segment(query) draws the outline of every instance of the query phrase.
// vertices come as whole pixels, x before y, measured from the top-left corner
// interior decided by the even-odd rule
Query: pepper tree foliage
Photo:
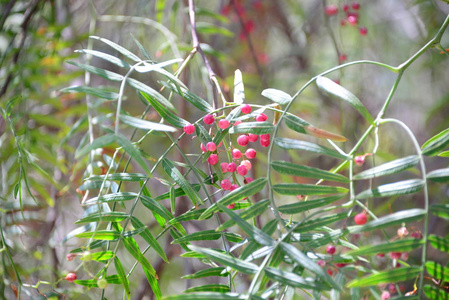
[[[73,299],[83,294],[113,299],[139,297],[149,293],[153,299],[356,299],[419,298],[444,299],[448,295],[447,258],[441,260],[441,254],[449,252],[449,241],[444,234],[431,232],[431,221],[442,223],[449,219],[449,208],[438,188],[449,180],[449,169],[435,166],[432,161],[448,156],[449,128],[430,134],[421,143],[406,121],[388,115],[394,102],[403,100],[400,87],[411,69],[424,54],[447,58],[444,43],[449,17],[438,17],[439,23],[428,27],[430,38],[421,45],[410,46],[415,51],[396,66],[373,60],[349,60],[336,36],[350,25],[363,39],[371,30],[362,25],[365,3],[321,3],[310,10],[320,15],[339,65],[315,73],[302,83],[298,91],[290,94],[268,81],[263,64],[268,58],[257,47],[258,42],[252,34],[256,25],[250,17],[269,13],[270,1],[221,1],[219,14],[201,1],[171,2],[155,1],[155,20],[132,16],[102,15],[90,2],[89,40],[68,63],[75,72],[66,74],[68,80],[84,72],[84,83],[67,86],[57,95],[75,102],[62,108],[54,98],[39,97],[40,88],[25,75],[36,71],[31,60],[16,73],[25,80],[16,82],[2,95],[1,108],[8,148],[1,167],[13,176],[4,181],[2,215],[2,295],[39,293],[43,297],[67,296]],[[20,259],[15,229],[23,230],[14,220],[33,221],[32,211],[44,211],[43,207],[57,207],[58,198],[76,188],[82,209],[73,231],[65,228],[60,243],[68,251],[62,256],[53,249],[53,259],[68,259],[63,269],[57,262],[53,266],[53,278],[43,270],[29,270]],[[94,33],[99,22],[137,22],[156,29],[167,40],[155,50],[145,47],[142,40],[132,35],[133,46],[126,47]],[[218,76],[223,53],[207,44],[208,40],[225,38],[234,34],[248,47],[246,60],[253,62],[252,72],[242,72],[237,65],[232,74]],[[385,95],[377,107],[358,97],[360,90],[345,80],[345,73],[364,72],[368,67],[380,69],[389,83],[379,83],[379,94]],[[161,21],[165,10],[169,10],[170,18],[185,20],[183,36],[176,37]],[[51,64],[50,73],[59,75],[61,56],[51,57],[54,45],[49,50],[35,55],[42,65]],[[311,113],[309,108],[300,104],[315,96],[341,116],[341,122],[333,122],[326,106]],[[311,63],[300,53],[291,56],[302,69]],[[240,25],[235,34],[223,26],[229,19]],[[41,124],[35,128],[19,124],[24,119]],[[60,184],[71,172],[73,184]],[[298,4],[286,0],[280,6],[294,7]],[[56,26],[52,34],[59,36],[63,29]],[[52,112],[62,112],[49,117],[43,104]],[[297,34],[287,30],[293,44]],[[290,21],[280,24],[293,31]],[[55,227],[55,217],[45,224]],[[182,269],[181,279],[172,272]],[[17,65],[19,60],[11,55],[9,59]],[[57,135],[51,132],[52,126],[60,130]],[[18,92],[24,86],[30,95]],[[326,116],[326,123],[318,118],[321,113]],[[375,79],[360,84],[376,84]],[[56,231],[44,230],[50,236]]]

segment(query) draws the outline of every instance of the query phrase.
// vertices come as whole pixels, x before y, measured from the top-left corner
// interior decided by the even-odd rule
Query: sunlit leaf
[[[205,277],[216,276],[225,277],[229,275],[229,274],[224,267],[217,267],[213,268],[210,268],[199,271],[193,274],[185,275],[180,278],[184,279],[196,279]]]
[[[245,100],[244,87],[241,70],[237,69],[235,72],[234,81],[234,103],[239,104],[245,103],[244,102]]]
[[[193,241],[212,240],[217,240],[224,236],[228,241],[233,242],[239,242],[243,239],[240,236],[233,233],[224,233],[218,232],[214,230],[206,230],[202,231],[194,232],[188,235],[186,235],[178,239],[176,239],[171,243],[184,243]]]
[[[347,193],[349,190],[343,187],[333,186],[328,186],[308,184],[286,183],[281,183],[273,185],[273,190],[278,193],[284,195],[318,195],[338,193]]]
[[[155,276],[156,272],[152,265],[149,262],[141,252],[137,243],[132,237],[130,237],[122,239],[123,244],[129,253],[141,264],[142,268],[148,272],[153,276]]]
[[[105,202],[127,201],[130,200],[134,199],[138,196],[137,195],[136,193],[128,192],[124,192],[120,193],[116,193],[90,198],[82,204],[87,206]]]
[[[91,214],[75,222],[75,224],[97,222],[103,221],[104,222],[119,222],[129,218],[129,215],[125,213],[121,212],[117,212],[113,211],[115,212],[107,212],[97,213]]]
[[[162,131],[167,132],[175,132],[178,130],[177,129],[171,126],[159,123],[149,121],[125,115],[120,115],[120,120],[124,123],[135,128],[146,130]]]
[[[110,173],[112,174],[104,175],[94,175],[90,177],[86,178],[86,181],[102,181],[106,180],[117,181],[142,181],[149,178],[148,177],[148,176],[142,173]]]
[[[136,217],[132,216],[131,221],[132,225],[136,228],[141,228],[143,229],[139,234],[152,248],[162,259],[168,263],[169,261],[164,250],[158,242],[151,233],[149,229]]]
[[[87,280],[75,280],[74,283],[80,285],[88,287],[98,287],[97,283],[97,279],[91,279]],[[106,276],[105,279],[106,279],[108,284],[122,284],[120,277],[117,275],[109,275],[111,276]]]
[[[419,179],[414,179],[410,180],[406,180],[392,183],[383,185],[371,190],[367,190],[363,191],[356,196],[357,199],[363,199],[377,197],[387,197],[392,196],[403,195],[407,194],[414,193],[420,190],[424,187],[424,182]]]
[[[448,182],[449,180],[449,168],[443,168],[445,169],[440,169],[432,171],[427,174],[427,178],[435,182]]]
[[[433,234],[432,234],[428,236],[428,240],[431,246],[443,252],[445,252],[449,253],[449,238],[443,238]]]
[[[128,277],[127,279],[126,273],[119,258],[115,256],[114,260],[114,264],[117,271],[119,277],[121,281],[124,288],[124,291],[127,298],[130,299],[130,291]]]
[[[115,240],[119,238],[120,236],[120,232],[112,230],[98,230],[94,232],[86,232],[75,235],[79,238],[91,238],[97,240]]]
[[[430,276],[434,279],[440,280],[444,282],[449,282],[449,268],[442,265],[436,262],[432,261],[428,261],[425,265],[427,271]]]
[[[134,67],[135,70],[140,73],[145,73],[162,69],[162,68],[172,64],[174,64],[182,61],[182,59],[173,59],[159,63],[153,64],[145,62],[143,62],[140,64]]]
[[[115,253],[112,251],[103,251],[99,252],[96,252],[90,253],[89,258],[89,260],[96,261],[107,261],[115,257]],[[84,261],[85,259],[85,257],[84,256],[80,256],[80,260]]]
[[[90,38],[101,41],[125,56],[126,57],[136,62],[138,62],[142,60],[130,51],[119,45],[107,39],[96,36],[90,36]]]
[[[270,88],[262,91],[261,95],[271,100],[272,101],[281,105],[286,105],[292,101],[292,97],[288,94],[282,91],[275,89]]]
[[[402,158],[392,161],[386,163],[372,168],[364,171],[357,174],[353,177],[354,180],[367,179],[388,175],[400,172],[407,169],[412,167],[419,163],[420,160],[418,155],[413,155],[406,157]]]
[[[152,97],[144,93],[142,94],[147,100],[154,108],[167,122],[176,127],[181,128],[189,124],[189,123],[175,114],[171,112],[163,105],[157,101]]]
[[[449,293],[445,290],[432,285],[426,285],[423,287],[424,291],[424,292],[427,298],[433,300],[448,300],[449,298]]]
[[[210,299],[219,300],[247,300],[249,296],[248,295],[233,293],[229,293],[207,292],[195,292],[197,293],[192,293],[177,295],[175,295],[164,297],[164,300],[212,300]],[[251,299],[257,300],[261,299],[258,297],[254,297],[256,296],[251,295]]]
[[[124,76],[121,75],[110,71],[99,68],[84,64],[79,63],[72,61],[67,61],[68,64],[71,64],[91,73],[112,81],[122,81],[124,77]]]
[[[225,293],[230,291],[230,290],[229,286],[225,285],[217,284],[209,284],[205,285],[194,287],[189,288],[184,291],[184,293],[203,292],[216,292]]]
[[[395,269],[377,273],[361,278],[353,280],[346,285],[350,288],[356,287],[360,287],[376,285],[383,283],[389,283],[393,282],[404,281],[417,277],[421,271],[421,267],[403,267]]]
[[[449,204],[435,204],[430,206],[430,211],[435,215],[439,217],[444,219],[449,220]]]
[[[449,145],[449,128],[439,133],[431,138],[422,145],[422,153],[425,155],[429,156],[433,156],[437,155]]]

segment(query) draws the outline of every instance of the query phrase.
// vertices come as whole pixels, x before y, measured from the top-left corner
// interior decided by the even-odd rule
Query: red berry
[[[241,146],[246,146],[248,144],[249,140],[248,136],[246,135],[240,135],[237,139],[237,143]]]
[[[234,172],[235,172],[235,171],[237,167],[237,166],[234,162],[230,162],[232,163],[229,163],[227,167],[227,171],[231,173]]]
[[[378,257],[382,258],[383,257],[386,255],[383,253],[378,253],[377,256]]]
[[[254,31],[256,27],[254,22],[251,20],[249,20],[244,23],[244,27],[247,33],[250,33]]]
[[[232,151],[232,155],[234,159],[239,159],[242,155],[241,151],[238,149],[233,149]]]
[[[227,168],[229,164],[225,162],[222,162],[224,163],[220,163],[222,164],[220,165],[223,173],[226,173],[227,172]]]
[[[345,267],[347,264],[345,263],[336,263],[335,266],[339,268]]]
[[[240,120],[236,121],[235,121],[233,125],[234,126],[241,124],[243,122]]]
[[[342,6],[342,10],[345,12],[347,12],[349,9],[349,5],[345,4]]]
[[[67,261],[71,261],[74,260],[75,256],[76,258],[76,254],[72,253],[68,254],[66,256]]]
[[[354,2],[353,4],[352,2],[352,7],[354,10],[358,10],[360,8],[360,4],[358,2]]]
[[[234,209],[235,205],[235,203],[231,203],[233,204],[227,205],[228,210],[229,209]]]
[[[393,294],[396,293],[396,288],[394,284],[390,284],[388,287],[389,291]]]
[[[330,16],[335,15],[338,13],[338,9],[337,5],[335,5],[331,4],[333,5],[328,5],[325,7],[325,11],[326,15]]]
[[[362,166],[364,164],[365,160],[365,155],[358,155],[360,156],[356,156],[354,159],[355,164],[359,166]]]
[[[249,177],[246,177],[244,180],[244,184],[247,184],[253,181],[253,178]]]
[[[244,114],[248,114],[250,113],[252,109],[250,105],[246,104],[242,106],[241,107],[241,112]]]
[[[256,150],[255,150],[251,148],[250,148],[246,150],[245,155],[248,159],[252,159],[256,157],[257,153]]]
[[[367,215],[364,213],[361,213],[357,214],[354,218],[355,223],[359,225],[361,225],[366,224],[367,220]]]
[[[70,281],[68,282],[72,282],[75,281],[77,279],[77,275],[73,272],[71,272],[67,274],[65,278],[65,280]]]
[[[211,154],[208,159],[208,163],[211,165],[216,165],[218,163],[219,159],[217,154]]]
[[[195,126],[193,124],[189,124],[185,126],[184,127],[184,132],[189,135],[194,133],[195,131]]]
[[[239,165],[237,168],[237,173],[242,176],[245,176],[247,174],[248,170],[248,168],[244,165]]]
[[[260,143],[262,147],[268,147],[270,144],[270,140],[268,139],[264,139],[262,140],[261,138]]]
[[[263,113],[259,114],[256,118],[256,121],[261,122],[266,121],[268,119],[267,115],[266,115]]]
[[[342,63],[346,61],[347,60],[347,56],[344,54],[340,54],[339,57],[339,62]]]
[[[249,137],[249,142],[256,142],[259,138],[260,137],[256,134],[249,134],[248,139]]]
[[[206,145],[207,150],[211,152],[214,152],[217,148],[215,143],[213,142],[208,142]]]
[[[270,140],[270,134],[263,134],[261,135],[260,136],[261,140]]]
[[[236,184],[232,184],[230,188],[230,191],[232,191],[238,188],[239,186]]]
[[[347,19],[349,24],[354,26],[355,25],[357,24],[358,20],[356,16],[351,15],[350,17],[349,15]]]
[[[251,162],[248,160],[244,160],[239,164],[246,166],[247,169],[250,170],[251,170],[252,166]]]
[[[230,122],[229,121],[225,119],[221,119],[218,123],[219,128],[223,129],[223,130],[228,128],[230,124]]]
[[[401,258],[402,253],[400,252],[390,252],[389,254],[392,260],[393,259],[397,259]]]
[[[223,179],[221,182],[221,186],[223,190],[228,190],[231,188],[231,184],[232,185],[230,180],[228,179]]]
[[[421,232],[413,232],[412,234],[411,232],[411,237],[415,238],[416,239],[421,239],[423,237]]]
[[[328,245],[330,246],[327,246],[326,251],[328,254],[333,255],[336,251],[336,247],[332,245]]]
[[[366,36],[368,31],[366,27],[361,26],[359,29],[359,31],[362,36]]]
[[[342,19],[340,22],[341,27],[342,26],[345,26],[346,24],[346,19]]]
[[[201,149],[203,152],[207,152],[206,148],[203,143],[202,145],[201,143]]]
[[[213,123],[215,120],[214,116],[210,114],[206,114],[208,115],[205,115],[203,119],[204,123],[209,125]]]
[[[333,271],[331,269],[327,269],[326,271],[328,275],[332,276],[333,275]]]

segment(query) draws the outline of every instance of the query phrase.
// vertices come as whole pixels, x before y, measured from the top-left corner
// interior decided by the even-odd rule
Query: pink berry
[[[335,5],[331,4],[333,5],[328,5],[325,7],[325,11],[326,15],[330,16],[335,15],[338,13],[338,9],[337,5]]]
[[[401,258],[402,253],[400,252],[390,252],[389,255],[391,258],[392,259],[397,259]]]
[[[360,7],[360,3],[356,2],[354,2],[353,4],[352,2],[352,7],[354,10],[358,10]]]
[[[247,174],[248,170],[248,168],[244,165],[239,165],[237,168],[237,173],[242,176],[245,176]]]
[[[402,238],[408,235],[409,233],[406,227],[404,226],[402,227],[400,227],[397,231],[397,235],[401,238]]]
[[[241,107],[241,112],[244,114],[248,114],[250,113],[252,109],[250,105],[246,104],[242,106]]]
[[[203,143],[202,145],[201,143],[201,149],[203,152],[207,152],[206,148]]]
[[[385,254],[383,253],[379,253],[378,252],[377,257],[381,258],[385,256]]]
[[[333,271],[331,269],[327,269],[326,271],[328,275],[332,276],[333,275]]]
[[[235,122],[233,125],[234,126],[241,124],[243,122],[240,120],[236,121]]]
[[[391,296],[389,292],[387,291],[383,291],[381,295],[381,300],[387,300],[391,298]]]
[[[228,210],[229,209],[234,209],[235,205],[235,203],[231,203],[233,204],[227,205]]]
[[[239,186],[236,184],[232,184],[230,188],[230,191],[232,191],[238,188]]]
[[[362,166],[364,164],[365,160],[365,155],[358,155],[360,156],[356,156],[354,159],[354,163],[359,166]]]
[[[347,12],[349,9],[349,5],[345,4],[342,6],[342,10],[345,12]]]
[[[335,263],[335,266],[339,268],[345,267],[347,264],[345,263]]]
[[[366,224],[367,220],[367,215],[364,213],[361,213],[357,214],[354,218],[355,223],[359,225],[361,225]]]
[[[344,54],[340,54],[339,57],[339,62],[342,63],[346,61],[347,60],[347,56]]]
[[[250,177],[246,177],[244,180],[244,184],[247,184],[253,181],[254,181],[254,179]]]
[[[256,150],[255,150],[251,148],[250,148],[246,150],[245,155],[248,159],[252,159],[256,157],[257,153]]]
[[[215,119],[213,115],[209,114],[205,115],[203,119],[204,123],[209,125],[213,123],[214,123]]]
[[[249,170],[251,170],[252,166],[251,162],[248,160],[244,160],[239,164],[242,165],[247,166],[245,167]]]
[[[218,163],[219,159],[217,154],[211,154],[208,159],[208,163],[211,165],[216,165]]]
[[[390,284],[388,287],[389,291],[393,294],[396,293],[396,288],[394,284]]]
[[[228,179],[223,179],[221,182],[221,186],[223,190],[228,190],[231,188],[231,184],[232,185],[230,180]]]
[[[256,134],[249,134],[248,136],[249,142],[256,142],[258,140],[259,136]]]
[[[226,173],[227,172],[227,168],[229,164],[225,162],[222,162],[224,163],[220,163],[222,164],[220,165],[223,173]]]
[[[214,152],[217,148],[215,143],[213,142],[208,142],[206,145],[206,149],[211,152]]]
[[[411,237],[415,238],[416,239],[421,239],[423,237],[421,232],[417,231],[419,232],[415,232],[411,233]]]
[[[359,28],[359,31],[362,36],[366,36],[368,31],[366,27],[362,26]]]
[[[218,123],[219,128],[223,129],[223,130],[228,128],[230,124],[230,122],[229,121],[225,119],[221,119]]]
[[[240,135],[237,139],[237,143],[241,146],[245,146],[249,143],[249,139],[247,135]]]
[[[71,253],[69,254],[67,254],[66,257],[67,261],[71,261],[75,259],[76,255],[77,254]]]
[[[230,162],[232,163],[229,163],[227,167],[227,171],[231,173],[236,171],[237,166],[234,162]]]
[[[185,126],[184,127],[184,132],[189,135],[193,134],[195,131],[195,126],[193,124],[189,124]]]
[[[401,254],[401,259],[406,261],[406,259],[407,261],[409,257],[409,253],[407,252],[405,252]]]
[[[318,260],[317,263],[320,267],[324,267],[326,264],[327,263],[323,260]]]
[[[327,246],[326,251],[328,254],[333,255],[336,251],[336,247],[332,245],[328,245],[330,246]]]
[[[271,140],[267,139],[262,140],[261,138],[260,143],[262,147],[269,147],[270,143],[270,141]]]
[[[256,121],[261,122],[266,121],[268,119],[267,115],[266,115],[263,113],[259,114],[256,118]]]
[[[349,15],[347,19],[349,24],[354,26],[355,25],[357,24],[358,20],[356,16],[351,15],[350,17]]]
[[[270,140],[270,134],[261,134],[260,136],[261,140]]]
[[[232,151],[232,155],[234,159],[239,159],[242,155],[241,151],[238,149],[233,149]]]
[[[75,281],[77,279],[77,275],[73,272],[71,272],[67,274],[65,278],[65,280],[70,281],[68,282],[72,282]]]

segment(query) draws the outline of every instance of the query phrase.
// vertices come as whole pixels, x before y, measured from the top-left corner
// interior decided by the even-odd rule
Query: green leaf
[[[107,212],[97,213],[91,214],[75,222],[75,224],[87,223],[94,222],[119,222],[124,220],[128,218],[129,216],[128,214],[121,212],[117,212],[113,211],[111,212]]]
[[[150,197],[144,195],[140,195],[140,198],[143,205],[151,211],[163,217],[166,221],[170,220],[175,217],[163,206],[161,204]]]
[[[448,300],[449,298],[449,293],[447,293],[447,291],[443,289],[441,289],[435,286],[426,285],[423,287],[424,291],[424,292],[427,298],[433,300]]]
[[[302,212],[319,207],[325,206],[340,199],[346,195],[344,194],[338,194],[338,195],[322,198],[294,203],[289,204],[280,206],[278,208],[281,213],[290,214],[294,214]]]
[[[333,186],[326,186],[310,184],[284,183],[276,184],[273,186],[273,190],[278,193],[284,195],[319,195],[337,193],[347,193],[349,190],[343,187]]]
[[[245,100],[244,87],[241,70],[237,69],[235,72],[234,83],[234,103],[239,104],[243,104]]]
[[[399,225],[403,223],[407,223],[421,219],[426,213],[425,210],[416,208],[414,209],[405,210],[394,213],[388,215],[375,220],[369,222],[361,226],[355,226],[350,229],[351,233],[363,232],[386,227],[394,225]]]
[[[178,223],[184,221],[194,220],[198,220],[198,219],[200,216],[206,209],[195,209],[187,212],[169,221],[169,224],[173,224]]]
[[[292,97],[288,94],[280,90],[270,88],[262,91],[261,95],[271,100],[272,101],[281,105],[286,105],[292,101]]]
[[[229,30],[223,27],[219,27],[210,23],[202,22],[196,22],[196,28],[198,33],[207,34],[217,34],[222,35],[226,37],[231,37],[235,34]]]
[[[203,202],[199,194],[181,173],[174,166],[168,159],[164,158],[162,161],[162,165],[166,173],[182,188],[192,203],[196,206],[199,204],[203,204]]]
[[[410,156],[391,161],[386,163],[364,171],[357,174],[353,177],[354,180],[367,179],[388,175],[400,172],[414,166],[419,163],[420,159],[417,155]]]
[[[284,118],[284,121],[288,128],[289,128],[299,133],[306,134],[307,134],[305,127],[307,127],[311,125],[310,123],[294,115],[290,114],[286,114]]]
[[[149,229],[145,227],[145,226],[137,217],[131,216],[131,221],[132,225],[136,228],[144,228],[139,234],[153,249],[164,261],[168,263],[169,261],[166,255],[164,250],[157,241],[151,233]]]
[[[166,121],[176,127],[181,128],[189,124],[188,122],[171,112],[166,109],[166,107],[157,101],[152,97],[144,93],[141,94],[145,97],[145,98],[154,108]]]
[[[151,58],[147,51],[146,50],[143,46],[138,40],[139,39],[136,39],[134,35],[130,33],[131,36],[134,41],[138,47],[140,51],[147,60],[151,60]]]
[[[196,95],[185,88],[176,86],[173,83],[161,82],[162,85],[167,87],[174,92],[181,95],[184,99],[191,103],[194,106],[200,110],[208,113],[213,111],[213,108],[208,102],[201,98]]]
[[[151,174],[151,172],[148,166],[138,150],[135,147],[126,137],[120,134],[117,134],[116,137],[117,142],[130,157],[139,164],[142,169],[149,174]]]
[[[77,52],[86,54],[98,57],[115,65],[121,67],[125,68],[129,68],[132,66],[131,65],[124,61],[112,55],[104,53],[99,51],[86,49],[81,49],[83,50],[78,50],[74,51]]]
[[[448,182],[449,180],[449,168],[445,168],[443,169],[439,169],[432,171],[431,172],[427,174],[427,178],[435,182]]]
[[[203,248],[191,245],[187,246],[193,251],[201,254],[211,259],[231,268],[236,270],[245,274],[255,274],[258,270],[258,266],[249,262],[244,261],[234,257],[228,254],[215,250],[207,248]]]
[[[170,192],[168,192],[163,194],[162,194],[154,198],[157,201],[168,199],[171,197]],[[184,190],[181,188],[177,188],[174,190],[174,194],[175,198],[180,196],[184,196],[185,194]],[[192,187],[197,191],[199,191],[201,187],[201,185],[199,184],[192,184]]]
[[[162,72],[164,74],[168,73],[163,69],[163,67],[180,62],[182,62],[182,59],[173,59],[159,63],[153,63],[143,62],[138,65],[135,65],[134,68],[137,72],[142,73],[146,73],[154,71],[157,72]],[[177,78],[175,82],[178,82]]]
[[[449,282],[449,268],[441,265],[439,263],[432,261],[427,261],[425,265],[427,271],[430,276],[434,279],[440,280],[444,282]]]
[[[194,241],[212,240],[216,240],[220,239],[223,235],[231,242],[239,242],[243,239],[241,237],[233,233],[224,233],[218,232],[214,230],[205,230],[203,231],[195,232],[191,234],[187,235],[184,236],[178,239],[176,239],[171,243],[184,243]]]
[[[89,260],[96,261],[107,261],[115,257],[115,253],[112,251],[103,251],[99,252],[95,252],[90,254],[89,256]],[[80,260],[84,261],[85,259],[83,255],[82,257],[81,255]]]
[[[294,229],[294,232],[305,232],[313,230],[317,230],[321,227],[341,220],[347,218],[347,213],[342,213],[338,214],[335,214],[328,216],[320,218],[316,218],[312,220],[302,222],[302,224],[298,226]]]
[[[241,218],[235,213],[219,202],[217,202],[217,206],[227,214],[243,231],[249,235],[251,239],[262,245],[270,246],[274,246],[275,242],[271,237],[258,228],[250,224]]]
[[[219,300],[245,300],[250,299],[248,295],[239,294],[235,293],[229,293],[205,292],[198,292],[196,293],[192,293],[179,295],[175,295],[169,296],[164,298],[164,300],[212,300],[210,299]],[[253,295],[251,295],[251,299],[255,300],[260,298]]]
[[[370,124],[374,125],[374,120],[367,110],[358,98],[340,85],[329,79],[328,78],[319,76],[316,80],[317,86],[322,90],[348,103],[360,113]]]
[[[406,180],[392,183],[383,185],[371,190],[367,190],[363,191],[356,196],[357,199],[363,199],[375,197],[387,197],[392,196],[403,195],[407,194],[414,193],[420,190],[424,187],[424,182],[419,179],[414,179],[410,180]]]
[[[404,239],[375,245],[371,245],[363,247],[359,249],[350,251],[345,254],[348,255],[355,256],[364,255],[375,255],[379,253],[398,252],[408,252],[419,247],[423,246],[423,240],[419,239]]]
[[[396,269],[390,270],[383,272],[376,273],[365,277],[353,280],[347,284],[347,288],[360,287],[370,286],[377,285],[383,283],[389,283],[393,282],[404,281],[415,278],[419,275],[421,271],[421,267],[402,267]]]
[[[140,173],[111,173],[113,174],[103,175],[94,175],[86,179],[86,181],[102,181],[106,180],[115,181],[142,181],[148,179],[148,176],[144,174]]]
[[[217,267],[213,268],[210,268],[199,271],[193,274],[186,275],[181,277],[183,279],[195,279],[213,276],[217,276],[224,277],[228,276],[229,274],[224,267]]]
[[[129,237],[122,239],[122,241],[124,245],[127,250],[141,265],[143,269],[151,274],[151,276],[155,276],[156,272],[152,265],[149,262],[141,252],[137,243],[133,238]]]
[[[433,235],[429,235],[428,240],[431,246],[436,249],[440,250],[440,251],[449,253],[449,238],[444,238],[431,234]]]
[[[350,182],[348,178],[342,175],[333,173],[319,169],[311,167],[295,164],[285,161],[273,161],[271,165],[274,170],[281,174],[302,177],[312,178],[348,183],[346,182]]]
[[[61,92],[83,93],[86,93],[94,96],[100,98],[110,100],[114,100],[118,99],[118,94],[114,92],[111,92],[104,89],[85,86],[72,86],[74,87],[70,87],[62,89]]]
[[[97,283],[97,279],[91,279],[87,280],[75,280],[74,283],[80,285],[88,287],[98,287]],[[111,276],[106,276],[105,279],[107,280],[108,284],[120,284],[122,283],[119,276],[117,275],[109,275]]]
[[[106,203],[111,202],[122,201],[126,201],[134,199],[137,197],[137,193],[126,192],[122,192],[124,193],[117,193],[104,195],[102,196],[94,197],[84,202],[83,205],[87,206],[101,203],[105,202]]]
[[[224,206],[226,206],[236,202],[246,197],[252,196],[262,190],[265,186],[267,182],[267,178],[258,178],[248,184],[236,189],[232,191],[217,202],[213,204],[200,216],[199,220],[203,220],[211,216],[215,212],[219,210],[217,203],[219,203]]]
[[[435,215],[439,217],[444,219],[449,220],[449,204],[435,204],[430,206],[430,211]]]
[[[245,133],[262,134],[266,134],[272,132],[274,129],[274,125],[269,122],[244,122],[232,127],[229,129],[229,133],[233,134],[236,133]]]
[[[114,264],[119,277],[123,285],[126,297],[129,299],[130,299],[130,293],[129,282],[124,269],[121,262],[118,257],[114,257]]]
[[[270,202],[269,198],[263,200],[259,201],[252,205],[244,211],[239,214],[239,217],[244,220],[245,220],[256,217],[256,216],[261,214],[267,209]],[[234,225],[235,221],[231,219],[225,222],[219,226],[216,230],[221,231]]]
[[[159,123],[149,121],[138,118],[133,117],[124,115],[120,115],[120,120],[124,123],[135,128],[136,128],[144,130],[150,130],[168,132],[175,132],[178,130],[177,129],[171,126]]]
[[[218,292],[223,293],[230,292],[230,290],[229,286],[225,285],[217,284],[209,284],[205,285],[194,287],[189,288],[184,291],[184,293],[203,292]]]
[[[99,68],[84,64],[82,64],[72,61],[67,61],[67,63],[73,65],[86,71],[99,76],[108,80],[115,81],[122,81],[124,77],[122,75],[109,71]]]
[[[284,242],[280,242],[279,245],[286,255],[290,257],[293,261],[316,274],[320,278],[326,283],[331,286],[337,290],[341,290],[341,286],[336,283],[326,272],[326,271],[317,264],[306,255],[292,245]]]
[[[424,155],[431,156],[434,156],[440,153],[445,148],[449,145],[449,128],[434,136],[424,143],[422,147],[421,147],[423,156]]]
[[[138,62],[142,60],[130,51],[119,45],[111,41],[104,38],[99,37],[95,36],[90,36],[91,40],[92,39],[98,40],[108,45],[112,48],[114,49],[125,56],[126,57],[136,62]]]
[[[96,230],[98,231],[91,232],[87,232],[81,233],[76,235],[76,237],[81,238],[91,238],[97,240],[108,240],[110,241],[118,239],[120,236],[120,232],[113,230]]]
[[[440,153],[437,155],[440,157],[449,157],[449,151],[445,151]]]
[[[282,284],[282,285],[295,287],[305,289],[311,289],[323,291],[331,289],[327,285],[321,284],[314,279],[310,278],[305,278],[298,275],[294,273],[270,267],[265,267],[264,272],[269,278]]]
[[[96,149],[104,147],[116,142],[116,136],[113,134],[108,134],[106,135],[105,135],[95,139],[92,143],[85,146],[75,153],[75,159],[78,159],[82,157],[92,151]]]
[[[340,159],[346,160],[349,158],[334,150],[312,143],[308,142],[285,138],[275,138],[275,142],[277,146],[284,149],[291,150],[300,150],[307,151]]]

